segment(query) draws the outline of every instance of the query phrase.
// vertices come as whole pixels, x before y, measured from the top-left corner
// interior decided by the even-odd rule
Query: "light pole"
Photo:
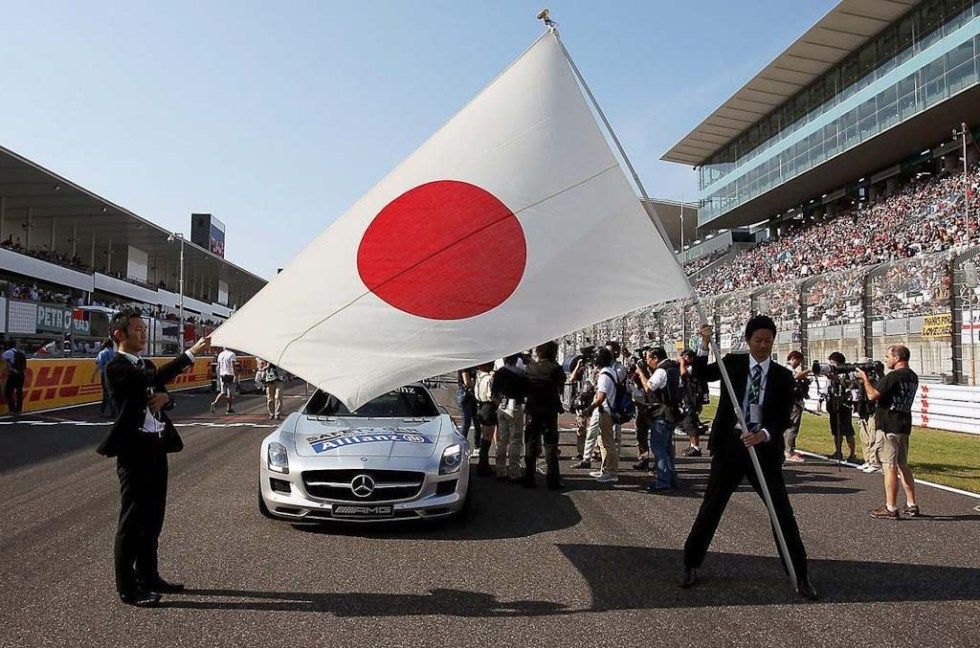
[[[971,230],[969,204],[970,194],[967,155],[967,142],[966,138],[968,131],[965,122],[962,122],[960,130],[953,130],[954,138],[958,136],[961,138],[962,146],[963,176],[964,208],[964,219],[966,234],[966,245],[969,246],[971,238]]]
[[[680,239],[679,244],[682,254],[685,250],[684,245],[684,199],[682,195],[681,200],[679,217],[680,223]],[[687,346],[686,315],[686,306],[682,305],[681,309],[682,343],[683,348]],[[684,258],[686,259],[686,254]]]
[[[179,349],[183,350],[185,346],[184,341],[184,237],[182,233],[178,232],[173,232],[167,239],[169,243],[173,243],[175,240],[179,240],[179,324],[178,339]]]

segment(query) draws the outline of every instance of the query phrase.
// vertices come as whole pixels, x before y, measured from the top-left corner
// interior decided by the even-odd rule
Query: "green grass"
[[[914,427],[910,440],[909,463],[917,479],[925,480],[973,492],[980,493],[980,435],[975,435]],[[834,443],[829,431],[829,421],[827,415],[819,416],[806,412],[804,416],[797,442],[798,449],[820,454],[828,455],[834,452]],[[717,403],[712,398],[712,404],[706,405],[701,418],[709,420],[713,418]],[[855,420],[857,455],[862,456],[859,426]],[[844,453],[848,453],[845,444]]]

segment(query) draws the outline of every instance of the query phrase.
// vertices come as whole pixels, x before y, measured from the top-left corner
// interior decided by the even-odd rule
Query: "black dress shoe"
[[[805,579],[798,582],[796,590],[798,595],[802,598],[811,601],[815,601],[820,599],[820,596],[813,586],[808,580]]]
[[[688,567],[684,567],[679,583],[679,586],[686,589],[691,587],[698,581],[696,569]]]
[[[160,593],[143,590],[136,590],[132,592],[118,594],[123,603],[137,607],[147,608],[159,606],[161,599]]]
[[[169,582],[159,577],[144,583],[144,589],[148,591],[163,593],[177,593],[182,591],[186,588],[183,583],[175,582]]]

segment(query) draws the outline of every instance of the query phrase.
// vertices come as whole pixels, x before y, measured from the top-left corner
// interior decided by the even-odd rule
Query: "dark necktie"
[[[762,385],[762,368],[761,364],[757,364],[752,368],[752,373],[748,396],[746,403],[746,415],[747,419],[751,419],[752,405],[759,405]],[[759,421],[750,421],[750,423],[759,423]]]

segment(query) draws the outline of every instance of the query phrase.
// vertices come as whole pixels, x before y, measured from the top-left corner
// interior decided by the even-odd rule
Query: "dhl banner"
[[[93,358],[77,358],[73,359],[28,359],[25,377],[23,411],[27,413],[101,402],[102,395],[101,376]],[[193,364],[167,385],[169,390],[178,390],[210,386],[212,357],[197,357]],[[256,360],[251,357],[239,357],[244,366],[251,359],[251,371],[254,376]],[[0,394],[0,415],[8,413],[6,400]],[[150,358],[158,367],[174,358]]]
[[[257,358],[254,356],[236,356],[237,360],[236,366],[238,381],[243,382],[249,380],[254,380],[257,370]]]

